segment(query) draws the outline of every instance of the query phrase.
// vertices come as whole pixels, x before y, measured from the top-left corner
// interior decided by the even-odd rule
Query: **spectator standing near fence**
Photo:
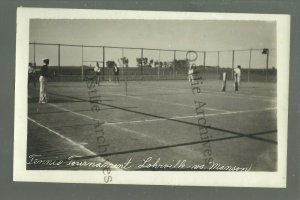
[[[34,87],[36,87],[35,76],[35,70],[31,62],[30,62],[28,66],[28,87],[31,81],[32,82],[33,82]]]
[[[49,76],[49,69],[48,71],[49,60],[50,59],[47,58],[43,59],[43,63],[44,63],[41,69],[40,74],[39,80],[40,84],[40,90],[39,103],[43,103],[43,104],[48,102],[47,89],[47,80]]]
[[[118,68],[117,63],[115,63],[113,70],[114,70],[115,82],[116,84],[117,80],[119,84],[119,66]]]

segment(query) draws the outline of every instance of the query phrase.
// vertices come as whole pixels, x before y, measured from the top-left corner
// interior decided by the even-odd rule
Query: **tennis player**
[[[241,66],[240,65],[236,68],[237,80],[237,81],[240,86],[241,74]]]
[[[48,102],[47,89],[47,81],[49,74],[48,70],[49,60],[50,59],[46,58],[42,60],[44,64],[41,69],[40,74],[39,80],[40,84],[40,90],[39,103],[40,103],[44,104]]]
[[[28,66],[28,87],[31,81],[32,82],[33,82],[34,87],[36,87],[35,76],[35,71],[33,66],[31,62],[30,62]]]
[[[94,66],[94,70],[96,74],[96,84],[98,84],[99,86],[100,82],[100,75],[101,69],[99,65],[99,62],[97,62],[95,68]]]
[[[113,72],[114,70],[115,82],[115,83],[118,82],[119,84],[119,69],[116,62],[115,61]]]
[[[194,81],[194,77],[193,76],[194,72],[194,68],[195,64],[192,64],[189,69],[188,72],[188,79],[190,83],[193,83]]]
[[[224,92],[226,91],[226,84],[227,76],[226,72],[223,72],[222,77],[222,90],[221,88],[222,92]]]
[[[240,86],[241,74],[241,67],[239,64],[237,68],[235,68],[234,73],[234,81],[237,85],[238,88]]]

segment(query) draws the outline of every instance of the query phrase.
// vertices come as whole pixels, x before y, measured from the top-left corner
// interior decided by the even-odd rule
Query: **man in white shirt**
[[[119,66],[118,68],[117,63],[116,61],[113,69],[115,78],[115,83],[117,83],[118,82],[119,84]]]
[[[235,87],[235,91],[238,91],[238,87],[240,86],[241,74],[241,67],[239,64],[237,68],[235,68],[234,73],[234,79]]]
[[[98,84],[99,86],[100,82],[100,75],[101,69],[98,62],[97,61],[95,68],[94,66],[94,70],[96,74],[96,84]]]

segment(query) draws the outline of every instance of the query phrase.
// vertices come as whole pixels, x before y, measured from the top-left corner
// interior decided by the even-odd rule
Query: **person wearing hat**
[[[40,84],[40,90],[39,103],[43,103],[43,104],[48,102],[47,91],[47,80],[49,76],[48,67],[49,63],[49,59],[47,58],[43,59],[43,61],[44,64],[41,69],[40,74],[39,80]]]

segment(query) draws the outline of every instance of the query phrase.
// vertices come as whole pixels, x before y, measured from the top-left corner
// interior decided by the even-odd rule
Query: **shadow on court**
[[[42,106],[37,104],[38,91],[31,89],[28,107],[29,117],[43,126],[41,126],[31,121],[28,130],[28,154],[37,153],[46,157],[51,156],[66,157],[72,155],[80,155],[73,159],[90,161],[101,158],[109,158],[110,162],[117,163],[124,162],[127,158],[132,157],[141,160],[149,156],[161,158],[169,162],[178,159],[190,159],[192,163],[203,162],[203,148],[198,145],[210,142],[212,146],[212,157],[218,162],[243,166],[252,165],[252,171],[273,171],[277,169],[277,135],[276,116],[270,108],[276,106],[274,99],[274,86],[270,84],[254,83],[244,84],[244,89],[237,93],[230,90],[225,93],[219,92],[219,85],[214,82],[203,86],[203,92],[201,98],[212,108],[207,117],[208,124],[200,126],[207,128],[212,138],[208,140],[200,140],[198,130],[199,124],[195,121],[194,98],[190,88],[185,82],[168,81],[166,82],[146,82],[142,84],[129,83],[130,89],[127,97],[124,93],[124,85],[106,87],[101,85],[98,89],[102,96],[101,101],[89,101],[87,89],[83,83],[72,83],[72,87],[68,87],[68,83],[49,83],[49,91],[50,103]],[[108,151],[103,153],[97,152],[97,138],[92,131],[97,120],[105,123],[105,141],[109,143]],[[60,142],[61,138],[50,137],[51,131],[60,134],[64,137],[73,141],[80,146],[69,145],[65,142]],[[90,109],[91,103],[99,105],[101,113],[93,113]],[[96,153],[92,155],[86,155],[79,149],[83,147]],[[47,166],[36,166],[29,169],[48,169]],[[85,167],[80,167],[75,169],[83,170],[93,170]],[[73,169],[75,167],[62,167],[61,169]],[[45,133],[42,137],[37,134],[41,131]],[[147,170],[135,168],[131,170]],[[35,112],[38,106],[40,111]]]

